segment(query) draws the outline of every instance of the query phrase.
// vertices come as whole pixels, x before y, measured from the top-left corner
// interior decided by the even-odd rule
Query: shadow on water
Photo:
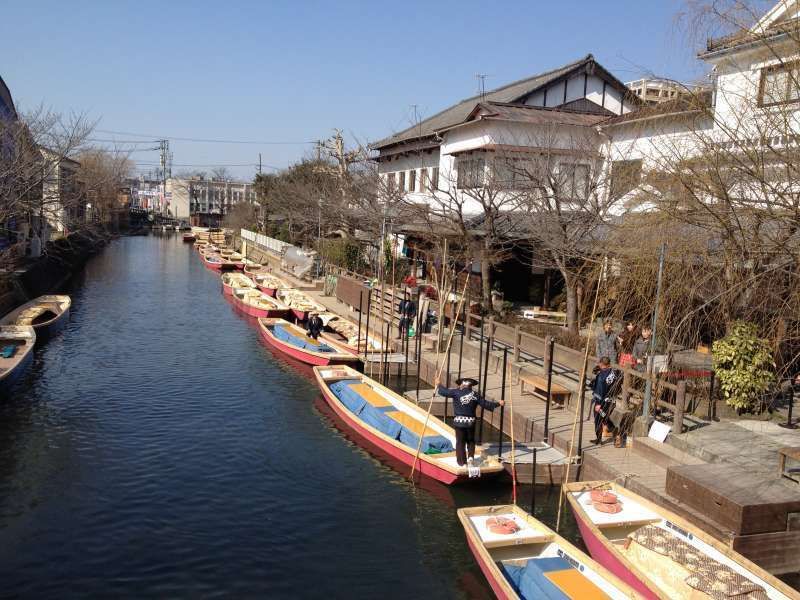
[[[449,488],[437,484],[411,485],[406,473],[360,447],[327,413],[308,369],[263,345],[252,322],[239,316],[221,294],[218,274],[204,268],[192,246],[183,244],[178,235],[118,239],[88,263],[84,272],[69,283],[73,306],[70,322],[59,337],[36,349],[33,367],[0,406],[0,556],[4,594],[27,597],[174,597],[225,596],[396,598],[490,598],[492,594],[469,551],[455,513],[456,507],[509,502],[511,489],[507,480]],[[556,491],[538,488],[535,515],[552,526],[558,498]],[[574,541],[578,537],[567,510],[562,532]],[[519,504],[530,505],[530,488],[521,487]]]

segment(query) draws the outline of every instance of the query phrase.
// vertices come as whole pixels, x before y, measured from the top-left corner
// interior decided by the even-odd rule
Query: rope
[[[436,387],[434,387],[431,396],[427,410],[422,432],[420,436],[410,474],[410,478],[413,484],[413,477],[418,460],[424,435],[427,428],[431,413],[433,403],[436,393]],[[451,327],[448,336],[447,345],[443,355],[437,347],[437,362],[439,363],[434,381],[434,385],[438,385],[444,365],[444,357],[449,349],[453,339],[455,331],[455,327]],[[469,279],[469,273],[467,273],[458,308],[454,315],[459,315],[462,308]],[[419,371],[422,361],[418,359],[417,366],[419,378]],[[440,354],[442,358],[440,362]]]
[[[583,418],[581,407],[582,402],[578,401],[575,408],[575,417],[573,421],[569,451],[566,466],[566,472],[559,496],[559,500],[555,532],[559,532],[564,497],[565,495],[565,486],[569,483],[569,479],[571,468],[578,420]],[[581,371],[579,380],[580,390],[581,394],[585,393],[585,379],[588,361],[590,342],[591,336],[587,335]],[[601,269],[601,276],[598,280],[590,320],[590,328],[594,324],[600,289],[600,283],[602,279],[603,272]]]

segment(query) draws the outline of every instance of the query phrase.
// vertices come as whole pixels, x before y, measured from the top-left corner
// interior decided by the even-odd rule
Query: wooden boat
[[[290,309],[276,299],[271,297],[256,289],[237,288],[233,289],[232,298],[234,305],[244,313],[254,317],[264,317],[273,318],[286,316]]]
[[[464,529],[469,547],[497,597],[501,599],[538,598],[557,598],[584,600],[605,598],[616,599],[641,598],[636,592],[606,569],[545,525],[515,505],[460,508],[456,513]]]
[[[244,257],[242,260],[244,266],[243,270],[246,275],[251,276],[257,274],[263,270],[263,265],[251,260]]]
[[[250,278],[243,274],[236,271],[229,271],[222,274],[221,279],[223,291],[224,294],[229,296],[233,294],[234,289],[241,289],[256,290],[255,283]]]
[[[182,238],[183,242],[188,243],[192,243],[196,241],[196,236],[192,233],[188,232],[183,234]]]
[[[339,343],[344,346],[347,350],[354,353],[363,352],[381,352],[382,346],[381,342],[372,336],[367,336],[366,327],[364,323],[360,332],[357,325],[333,313],[322,313],[320,315],[326,327],[345,340]],[[330,338],[330,334],[323,333],[322,337],[327,339]]]
[[[275,295],[276,298],[288,306],[296,318],[302,321],[306,320],[311,312],[325,312],[326,308],[312,299],[301,291],[294,289],[277,289]]]
[[[0,392],[7,391],[10,387],[29,367],[33,361],[33,350],[36,340],[36,334],[33,327],[17,325],[2,325],[0,329]]]
[[[359,359],[335,343],[328,341],[316,341],[309,337],[304,329],[281,318],[259,318],[258,323],[260,332],[265,341],[275,348],[307,364],[314,365],[325,365],[349,363],[357,364]]]
[[[290,285],[281,279],[269,273],[254,273],[252,277],[258,288],[258,289],[267,294],[274,297],[279,289],[290,289]]]
[[[65,326],[68,321],[71,304],[71,298],[67,295],[44,295],[31,300],[5,315],[0,321],[0,325],[7,325],[30,326],[36,331],[37,341],[43,341],[55,335]]]
[[[210,253],[201,255],[206,267],[215,270],[219,271],[232,270],[236,268],[234,263],[223,258],[216,254]]]
[[[718,541],[684,519],[613,482],[581,482],[564,485],[564,490],[585,543],[593,558],[628,584],[646,598],[668,600],[697,600],[724,597],[781,599],[800,598],[800,594],[726,545]]]
[[[470,468],[457,465],[454,449],[455,433],[452,428],[433,415],[427,415],[425,410],[349,366],[331,367],[314,367],[314,375],[326,401],[341,419],[362,438],[371,445],[411,468],[414,463],[420,436],[423,441],[416,464],[417,473],[448,485],[470,479]],[[473,474],[495,475],[503,471],[503,466],[493,458],[485,458],[483,446],[476,448],[476,459],[473,466]]]

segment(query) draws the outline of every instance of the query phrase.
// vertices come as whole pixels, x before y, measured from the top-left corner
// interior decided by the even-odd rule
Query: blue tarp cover
[[[288,331],[282,325],[275,325],[272,329],[274,336],[278,339],[296,347],[318,352],[336,352],[333,348],[323,343],[317,342],[310,338],[304,339],[296,336]]]
[[[548,572],[565,570],[573,568],[567,561],[560,557],[547,557],[549,558],[531,559],[522,567],[501,563],[501,570],[509,582],[521,598],[531,600],[535,599],[558,600],[570,600],[568,596],[563,592],[544,575]]]
[[[16,351],[16,345],[8,345],[3,347],[0,351],[0,356],[7,359],[13,357]]]
[[[389,437],[397,440],[409,447],[416,449],[419,442],[418,436],[384,413],[388,411],[397,410],[393,407],[376,407],[370,404],[355,390],[351,386],[362,382],[356,380],[341,380],[330,385],[330,389],[345,406],[365,423],[380,431]],[[453,450],[453,446],[447,438],[437,435],[431,435],[424,438],[421,448],[421,452],[449,452]]]

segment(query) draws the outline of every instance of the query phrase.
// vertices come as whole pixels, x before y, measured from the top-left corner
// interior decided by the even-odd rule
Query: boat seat
[[[378,393],[370,386],[364,383],[356,383],[349,386],[365,399],[367,403],[377,408],[391,407],[395,406],[390,401]]]
[[[585,577],[567,561],[560,557],[542,557],[528,560],[524,566],[519,566],[501,563],[504,574],[515,589],[523,598],[544,598],[554,600],[572,599],[589,600],[604,600],[609,597],[597,586]]]
[[[419,436],[423,435],[423,433],[430,435],[434,435],[437,433],[432,427],[431,421],[430,420],[427,427],[424,426],[424,422],[416,419],[410,415],[401,411],[392,411],[385,413],[390,417],[409,430]]]

